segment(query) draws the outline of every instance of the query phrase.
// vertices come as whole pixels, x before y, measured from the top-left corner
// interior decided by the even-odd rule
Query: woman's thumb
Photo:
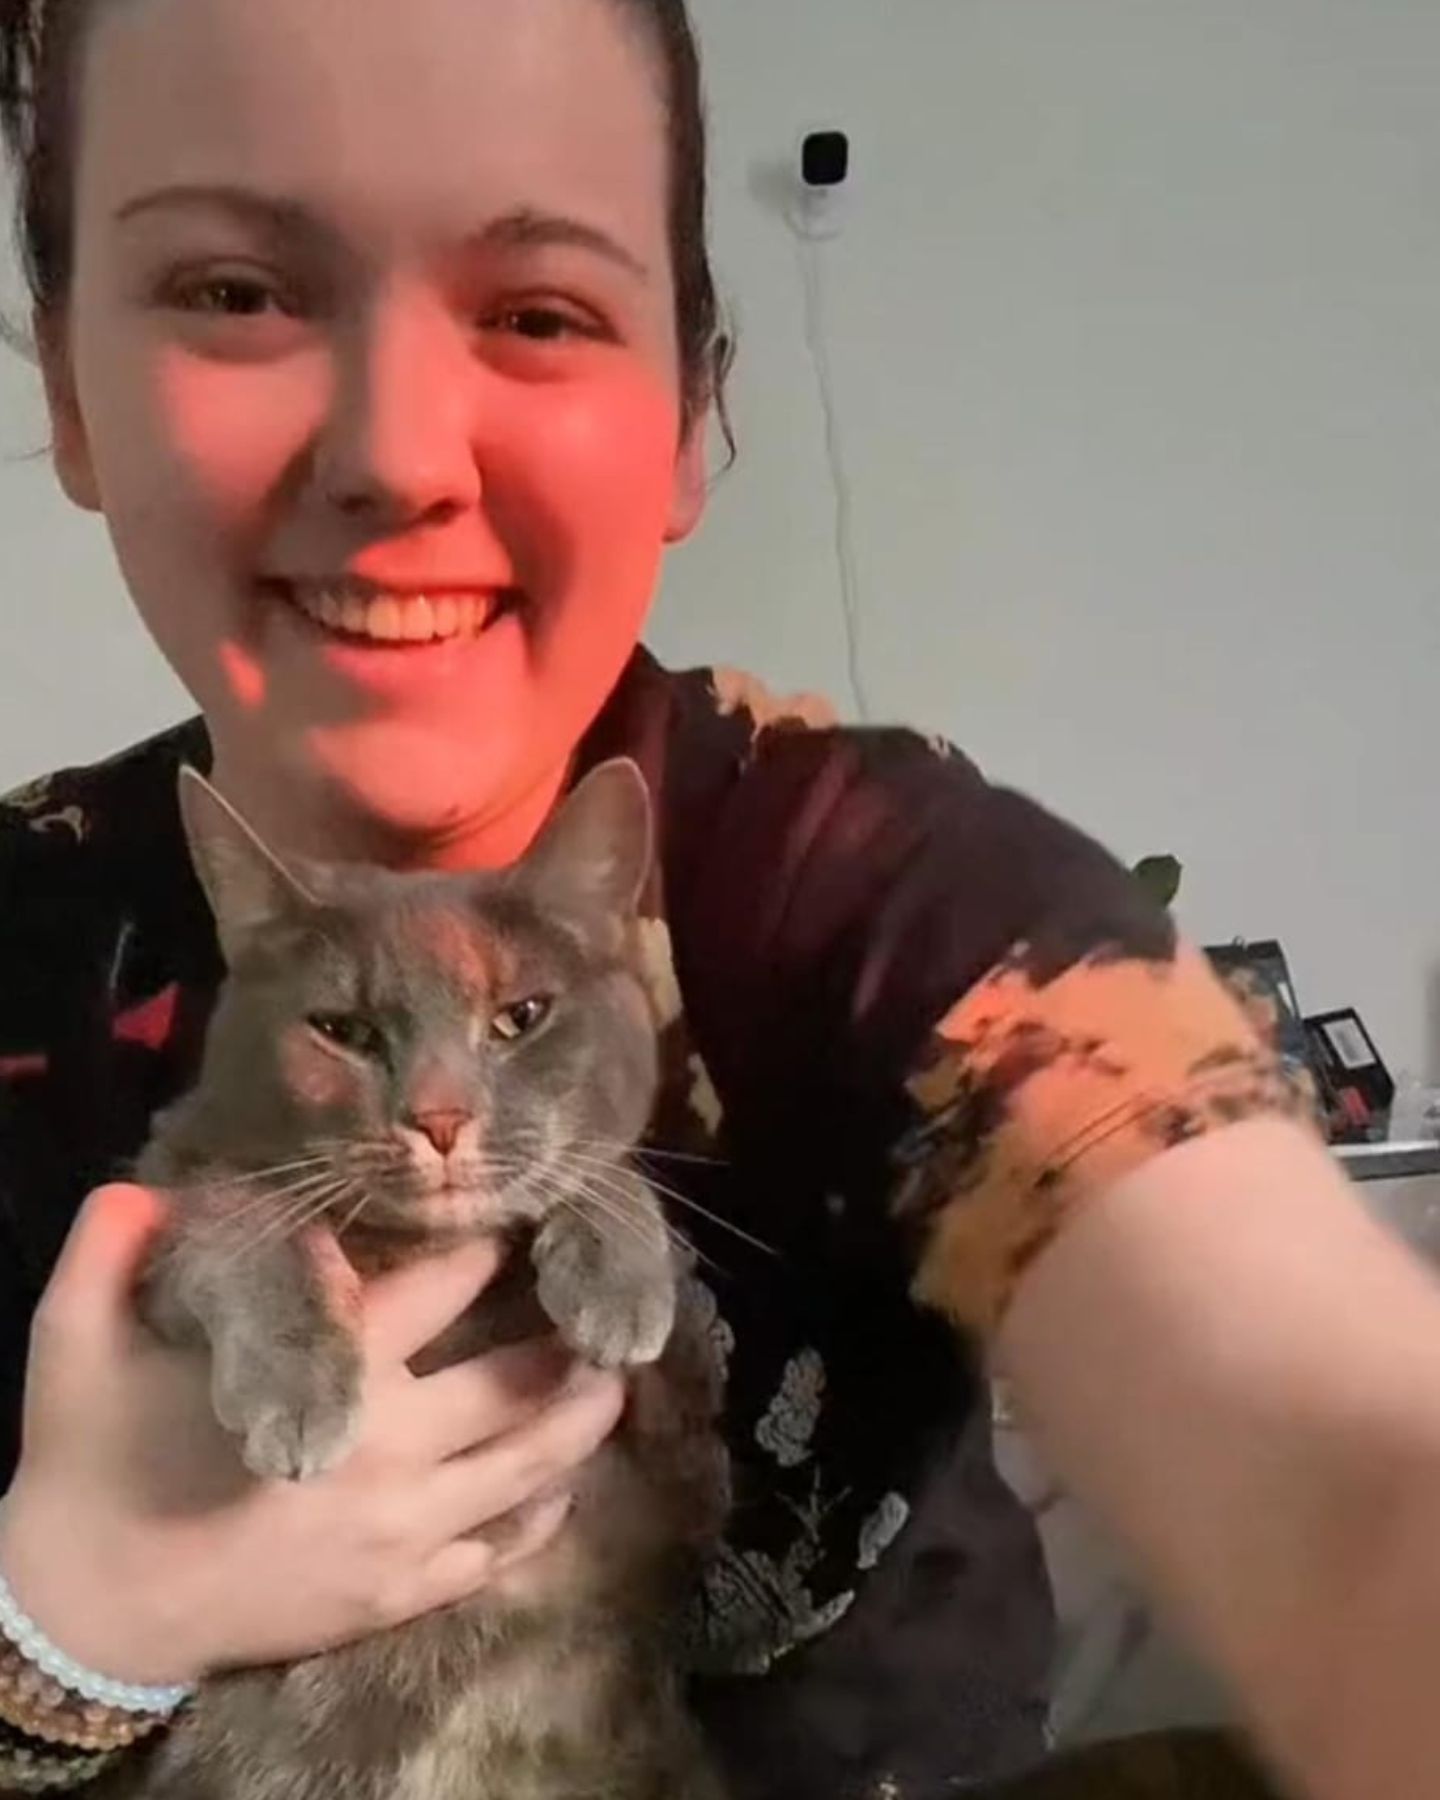
[[[443,1255],[412,1264],[382,1275],[368,1285],[365,1296],[365,1335],[370,1356],[380,1362],[406,1361],[430,1345],[464,1312],[496,1274],[504,1258],[504,1248],[495,1240],[475,1240]]]
[[[148,1188],[117,1183],[97,1190],[88,1197],[71,1229],[42,1302],[39,1324],[62,1327],[65,1331],[111,1335],[118,1324],[132,1320],[134,1288],[144,1262],[166,1220],[168,1211],[161,1196]]]

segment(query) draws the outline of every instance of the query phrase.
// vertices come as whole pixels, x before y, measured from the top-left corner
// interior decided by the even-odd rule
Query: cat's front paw
[[[542,1307],[569,1348],[586,1361],[605,1369],[656,1362],[666,1346],[675,1319],[676,1285],[673,1269],[664,1255],[617,1259],[606,1255],[603,1242],[580,1229],[543,1235],[536,1248],[537,1293]]]
[[[216,1346],[211,1393],[218,1421],[240,1440],[242,1460],[252,1473],[264,1479],[300,1480],[317,1475],[338,1464],[353,1445],[360,1421],[362,1368],[358,1348],[338,1330],[332,1337],[304,1348],[255,1340]]]

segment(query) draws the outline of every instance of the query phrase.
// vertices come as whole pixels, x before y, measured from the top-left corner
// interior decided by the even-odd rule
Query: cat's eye
[[[307,1023],[317,1034],[349,1052],[376,1060],[383,1060],[386,1049],[385,1039],[378,1028],[361,1014],[333,1012],[319,1012],[309,1015]]]
[[[490,1027],[492,1035],[504,1042],[512,1043],[530,1035],[544,1023],[553,1008],[550,997],[537,995],[529,997],[502,1009],[493,1016]]]

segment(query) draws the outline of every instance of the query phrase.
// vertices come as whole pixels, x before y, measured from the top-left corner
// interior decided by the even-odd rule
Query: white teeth
[[[365,618],[365,634],[384,642],[399,641],[404,636],[401,608],[397,601],[388,597],[383,597],[369,602]]]
[[[398,595],[383,594],[365,597],[339,589],[297,584],[291,590],[296,603],[310,618],[330,628],[382,643],[423,643],[478,636],[489,625],[498,607],[498,597],[486,594]]]

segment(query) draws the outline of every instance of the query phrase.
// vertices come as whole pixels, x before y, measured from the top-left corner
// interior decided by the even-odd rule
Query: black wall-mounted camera
[[[801,149],[801,177],[807,189],[832,190],[844,184],[849,175],[851,148],[848,134],[838,130],[824,130],[810,133],[803,139]]]

